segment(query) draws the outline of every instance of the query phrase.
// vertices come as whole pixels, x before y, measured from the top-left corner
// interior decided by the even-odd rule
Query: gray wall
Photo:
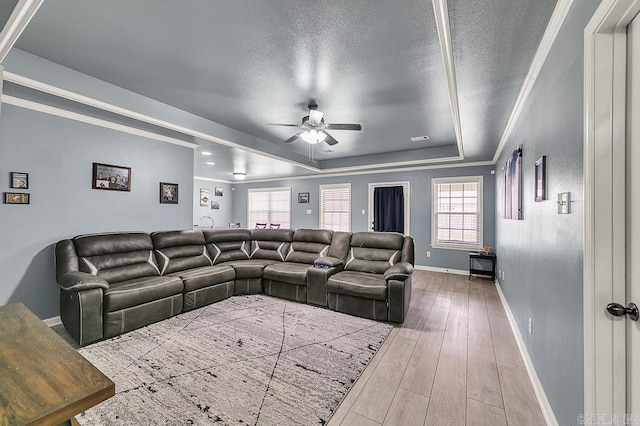
[[[583,413],[583,300],[582,296],[583,230],[583,30],[599,2],[595,0],[587,0],[575,3],[562,29],[538,78],[520,121],[496,165],[496,169],[500,168],[518,144],[523,143],[523,197],[524,221],[496,219],[496,234],[498,266],[506,274],[500,283],[515,318],[543,387],[560,425],[576,424],[578,413]],[[546,155],[547,167],[547,201],[534,203],[534,162],[542,155]],[[573,200],[571,215],[557,215],[556,199],[559,192],[570,192]],[[534,320],[533,335],[528,334],[528,317]]]
[[[216,227],[227,227],[230,222],[236,222],[239,220],[233,220],[232,213],[232,204],[233,192],[230,184],[194,179],[193,190],[193,226],[209,227],[210,223],[209,219],[199,219],[207,215],[212,218]],[[200,206],[200,188],[208,188],[210,193],[210,200],[206,206]],[[223,188],[223,197],[215,196],[215,188]],[[218,202],[220,209],[216,210],[211,208],[211,201]],[[185,202],[190,202],[191,200],[187,199],[185,193]]]
[[[179,183],[182,194],[191,194],[193,186],[193,150],[151,140],[4,104],[0,116],[0,187],[3,192],[10,191],[9,172],[16,171],[29,173],[31,205],[0,205],[0,270],[3,274],[0,289],[0,305],[22,302],[43,319],[59,315],[58,288],[55,281],[53,245],[59,240],[84,233],[132,230],[146,231],[191,228],[192,202],[188,196],[177,205],[159,204],[159,181]],[[132,167],[131,192],[91,190],[92,162],[99,162]]]
[[[247,190],[250,188],[292,186],[292,228],[319,228],[319,184],[351,183],[352,231],[368,231],[368,184],[395,181],[411,181],[411,197],[410,230],[415,242],[417,265],[462,270],[468,269],[468,251],[437,249],[431,247],[431,179],[435,177],[466,176],[480,175],[484,177],[484,244],[494,246],[495,206],[495,176],[490,174],[492,167],[485,166],[481,167],[466,167],[446,169],[435,169],[404,172],[371,174],[312,179],[296,179],[271,182],[235,185],[233,201],[233,216],[240,218],[244,226],[247,220]],[[297,204],[297,196],[298,192],[310,192],[310,204]],[[306,209],[311,209],[313,214],[306,214]],[[426,257],[426,251],[431,251],[431,257]],[[364,216],[361,210],[365,210]]]

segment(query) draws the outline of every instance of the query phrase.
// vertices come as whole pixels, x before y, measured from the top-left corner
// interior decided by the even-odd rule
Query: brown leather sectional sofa
[[[58,242],[55,249],[57,282],[60,286],[60,316],[65,327],[81,346],[105,338],[112,337],[166,318],[222,300],[233,295],[260,293],[326,307],[341,312],[382,321],[402,323],[409,308],[414,257],[413,238],[394,233],[360,232],[352,233],[305,229],[213,229],[154,232],[150,234],[136,232],[83,235]]]

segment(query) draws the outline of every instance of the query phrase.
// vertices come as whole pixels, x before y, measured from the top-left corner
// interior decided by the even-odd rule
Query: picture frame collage
[[[210,193],[210,188],[200,188],[200,207],[209,207],[213,210],[220,210],[220,202],[211,198]],[[214,197],[223,197],[224,189],[220,187],[214,187]]]
[[[10,172],[10,189],[23,191],[29,189],[29,174],[25,172]],[[13,191],[9,192],[4,192],[3,203],[8,204],[21,205],[30,204],[31,198],[31,194],[27,192],[20,192]]]

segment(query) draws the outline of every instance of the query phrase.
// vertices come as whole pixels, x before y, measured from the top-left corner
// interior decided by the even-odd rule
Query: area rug
[[[115,382],[117,395],[76,417],[79,423],[85,425],[140,425],[163,424],[306,425],[325,424],[391,331],[390,325],[263,295],[234,296],[234,297],[80,349],[80,353]]]

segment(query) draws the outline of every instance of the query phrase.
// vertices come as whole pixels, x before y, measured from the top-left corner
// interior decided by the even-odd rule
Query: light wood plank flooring
[[[504,425],[545,425],[544,420],[495,285],[491,280],[474,277],[470,282],[466,276],[423,271],[414,271],[412,304],[404,324],[395,327],[379,351],[348,394],[328,424],[329,426],[380,425],[475,425],[499,426]]]
[[[413,290],[411,306],[404,324],[394,328],[381,348],[347,395],[327,426],[388,425],[436,425],[501,426],[544,425],[545,423],[496,288],[492,281],[475,277],[470,281],[464,276],[416,270],[413,277]],[[60,324],[53,329],[74,346],[78,346]]]

